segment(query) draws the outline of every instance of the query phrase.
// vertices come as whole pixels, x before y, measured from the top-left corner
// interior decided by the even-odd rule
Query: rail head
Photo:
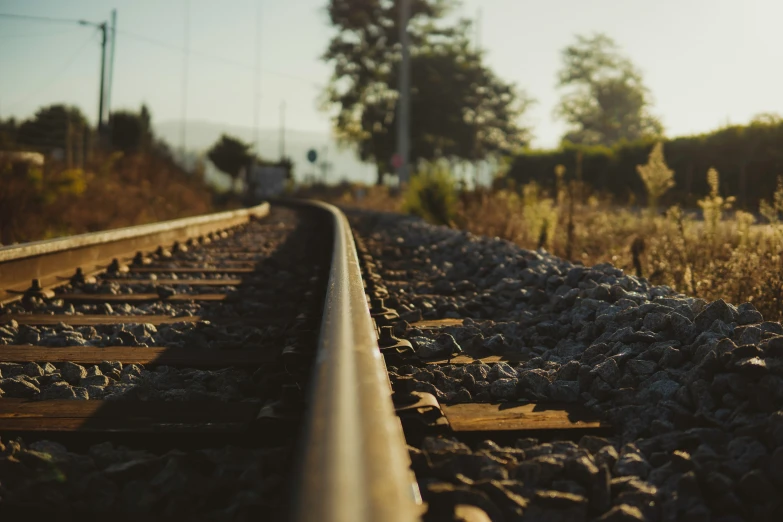
[[[364,293],[358,257],[348,221],[342,212],[334,206],[315,202],[313,205],[329,213],[334,224],[334,243],[329,280],[311,389],[308,414],[302,439],[302,456],[296,479],[293,507],[293,521],[340,522],[365,521],[388,522],[419,520],[418,490],[410,470],[410,462],[400,423],[395,414],[387,372],[378,347],[377,338]]]
[[[251,208],[234,210],[165,221],[144,225],[140,225],[51,239],[12,245],[0,246],[0,263],[6,262],[18,259],[60,252],[77,248],[87,247],[122,240],[131,239],[191,228],[213,225],[220,225],[225,222],[265,216],[270,210],[267,202]]]
[[[18,292],[23,291],[29,286],[32,279],[39,279],[43,288],[61,284],[61,277],[70,277],[78,266],[87,274],[94,273],[113,259],[132,256],[136,251],[152,249],[159,245],[169,244],[176,240],[204,235],[244,223],[254,217],[263,217],[269,213],[269,204],[265,203],[251,208],[228,211],[143,225],[8,246],[0,247],[0,304],[18,298]]]

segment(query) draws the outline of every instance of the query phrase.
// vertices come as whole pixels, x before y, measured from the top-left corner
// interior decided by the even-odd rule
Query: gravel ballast
[[[392,382],[399,375],[412,376],[417,390],[434,393],[440,402],[497,401],[571,402],[585,405],[611,423],[616,434],[606,439],[586,438],[579,441],[539,441],[522,439],[513,447],[501,447],[490,441],[470,447],[454,439],[427,439],[421,447],[410,449],[423,497],[433,505],[429,518],[438,521],[457,504],[470,504],[484,510],[492,520],[783,520],[783,409],[783,326],[765,321],[749,302],[736,307],[721,300],[710,303],[623,273],[609,264],[583,268],[541,251],[526,251],[504,240],[480,237],[402,216],[357,212],[351,215],[355,228],[363,236],[390,296],[388,302],[406,322],[396,324],[394,333],[409,340],[421,356],[446,356],[457,346],[474,348],[484,355],[514,354],[520,363],[449,365],[402,365],[390,368]],[[422,319],[466,318],[463,325],[418,329],[409,324]]]

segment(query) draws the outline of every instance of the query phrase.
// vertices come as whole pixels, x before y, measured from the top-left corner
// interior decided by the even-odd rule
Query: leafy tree
[[[237,138],[223,134],[217,142],[207,151],[207,156],[212,163],[220,170],[232,178],[233,188],[236,189],[236,185],[239,175],[243,168],[246,168],[253,158],[253,154],[250,152],[252,145],[243,142]]]
[[[16,120],[12,117],[4,121],[0,119],[0,149],[10,149],[14,147],[16,143],[16,138],[18,127]]]
[[[572,143],[610,146],[622,140],[633,141],[643,138],[657,137],[662,134],[662,124],[649,111],[650,104],[649,93],[642,81],[641,75],[628,58],[622,55],[616,43],[605,34],[597,34],[590,37],[578,36],[575,43],[562,50],[563,67],[559,73],[559,86],[571,88],[562,98],[555,114],[564,119],[571,128],[563,139]]]
[[[517,149],[526,143],[529,133],[516,122],[529,103],[527,97],[518,95],[513,86],[500,80],[482,62],[482,55],[470,48],[468,36],[469,25],[466,21],[450,27],[442,27],[438,24],[453,2],[445,0],[412,0],[411,17],[409,24],[411,63],[411,162],[441,158],[471,160],[483,159],[490,154]],[[384,174],[392,172],[389,161],[396,148],[396,118],[398,67],[401,57],[398,35],[398,3],[391,0],[331,0],[328,9],[331,21],[338,31],[322,58],[334,65],[334,74],[325,95],[325,106],[337,109],[333,124],[342,142],[355,146],[361,160],[374,162],[378,170],[378,183],[382,182]]]
[[[150,113],[146,105],[142,105],[139,113],[128,111],[118,111],[112,112],[109,123],[112,147],[127,152],[144,152],[149,150],[153,141],[153,135],[151,127],[151,118]]]
[[[32,118],[22,122],[18,129],[17,136],[18,144],[38,149],[46,152],[56,149],[67,149],[75,139],[81,139],[87,142],[90,130],[87,120],[78,108],[59,104],[40,108]]]

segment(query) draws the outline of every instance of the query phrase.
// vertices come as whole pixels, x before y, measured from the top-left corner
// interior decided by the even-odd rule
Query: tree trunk
[[[381,187],[384,183],[384,176],[385,172],[383,167],[379,164],[377,164],[377,174],[376,185]]]

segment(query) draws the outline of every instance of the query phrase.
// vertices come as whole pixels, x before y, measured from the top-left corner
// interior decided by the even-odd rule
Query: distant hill
[[[327,176],[327,182],[334,183],[344,179],[361,182],[372,183],[375,179],[375,166],[360,163],[352,150],[339,150],[335,141],[330,135],[323,133],[292,130],[286,130],[285,139],[285,153],[294,163],[295,180],[301,181],[315,173],[321,179],[321,170],[317,171],[306,159],[307,151],[313,148],[319,152],[319,164],[324,156],[323,152],[326,148],[327,161],[333,165]],[[224,133],[235,136],[246,142],[252,142],[254,135],[253,129],[249,127],[230,126],[204,121],[188,121],[186,129],[186,138],[189,163],[199,154],[203,153]],[[275,129],[259,129],[259,152],[264,159],[275,160],[279,158],[279,131]],[[180,121],[167,121],[154,126],[156,135],[169,143],[173,150],[177,150],[180,139]],[[207,162],[207,179],[212,183],[223,188],[228,188],[229,179]]]

